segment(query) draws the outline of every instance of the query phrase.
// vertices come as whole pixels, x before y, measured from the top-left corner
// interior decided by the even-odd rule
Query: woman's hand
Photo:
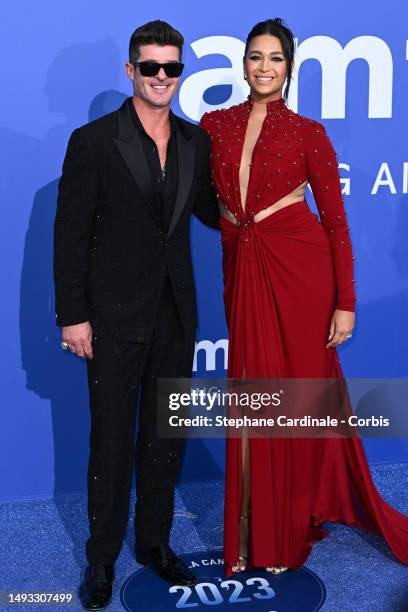
[[[341,344],[351,337],[355,322],[355,316],[354,312],[336,309],[331,320],[328,340],[329,341],[325,348],[331,348]]]

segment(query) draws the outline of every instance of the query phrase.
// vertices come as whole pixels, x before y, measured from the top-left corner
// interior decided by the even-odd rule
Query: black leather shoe
[[[81,604],[87,610],[101,610],[109,604],[112,594],[112,583],[114,579],[114,569],[113,565],[91,564],[86,567],[84,580],[80,586],[79,593]]]
[[[136,550],[136,559],[138,563],[152,567],[161,578],[174,585],[192,585],[197,583],[197,578],[188,568],[182,560],[175,555],[174,551],[166,544],[149,549],[140,549]]]

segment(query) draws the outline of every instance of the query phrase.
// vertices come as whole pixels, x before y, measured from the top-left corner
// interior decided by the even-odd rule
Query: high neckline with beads
[[[280,114],[283,110],[287,108],[285,100],[281,96],[281,98],[275,100],[271,100],[266,103],[267,113],[268,115],[275,114]],[[253,110],[252,109],[254,104],[254,100],[251,95],[248,95],[247,100],[245,103],[249,111]]]

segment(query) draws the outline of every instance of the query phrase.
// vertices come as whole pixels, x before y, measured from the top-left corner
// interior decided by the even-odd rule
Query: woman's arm
[[[323,125],[314,121],[307,142],[306,161],[307,177],[312,189],[322,224],[329,237],[334,265],[337,290],[336,310],[333,315],[330,326],[328,348],[335,346],[345,341],[349,337],[354,326],[354,313],[356,299],[354,281],[354,260],[348,225],[341,192],[340,179],[336,154]]]
[[[330,241],[335,270],[337,289],[337,309],[354,312],[355,306],[354,269],[352,247],[342,196],[336,154],[323,126],[315,121],[311,129],[311,134],[308,138],[306,156],[307,178],[311,186],[323,227],[327,233]]]

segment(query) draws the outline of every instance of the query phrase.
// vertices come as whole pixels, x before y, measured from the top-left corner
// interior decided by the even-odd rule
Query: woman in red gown
[[[213,180],[220,200],[226,314],[229,331],[228,378],[342,378],[336,347],[349,338],[354,324],[355,301],[352,248],[341,193],[336,155],[323,125],[289,110],[285,103],[293,69],[294,37],[279,18],[258,23],[248,35],[244,59],[244,75],[250,87],[249,100],[230,108],[205,114],[200,124],[211,136]],[[224,558],[227,575],[250,566],[260,566],[274,572],[300,568],[307,558],[314,542],[326,536],[324,521],[334,521],[382,534],[397,558],[408,565],[408,518],[385,502],[374,486],[360,438],[244,438],[227,438],[224,545]],[[308,182],[312,189],[321,221],[310,211],[304,196]]]

